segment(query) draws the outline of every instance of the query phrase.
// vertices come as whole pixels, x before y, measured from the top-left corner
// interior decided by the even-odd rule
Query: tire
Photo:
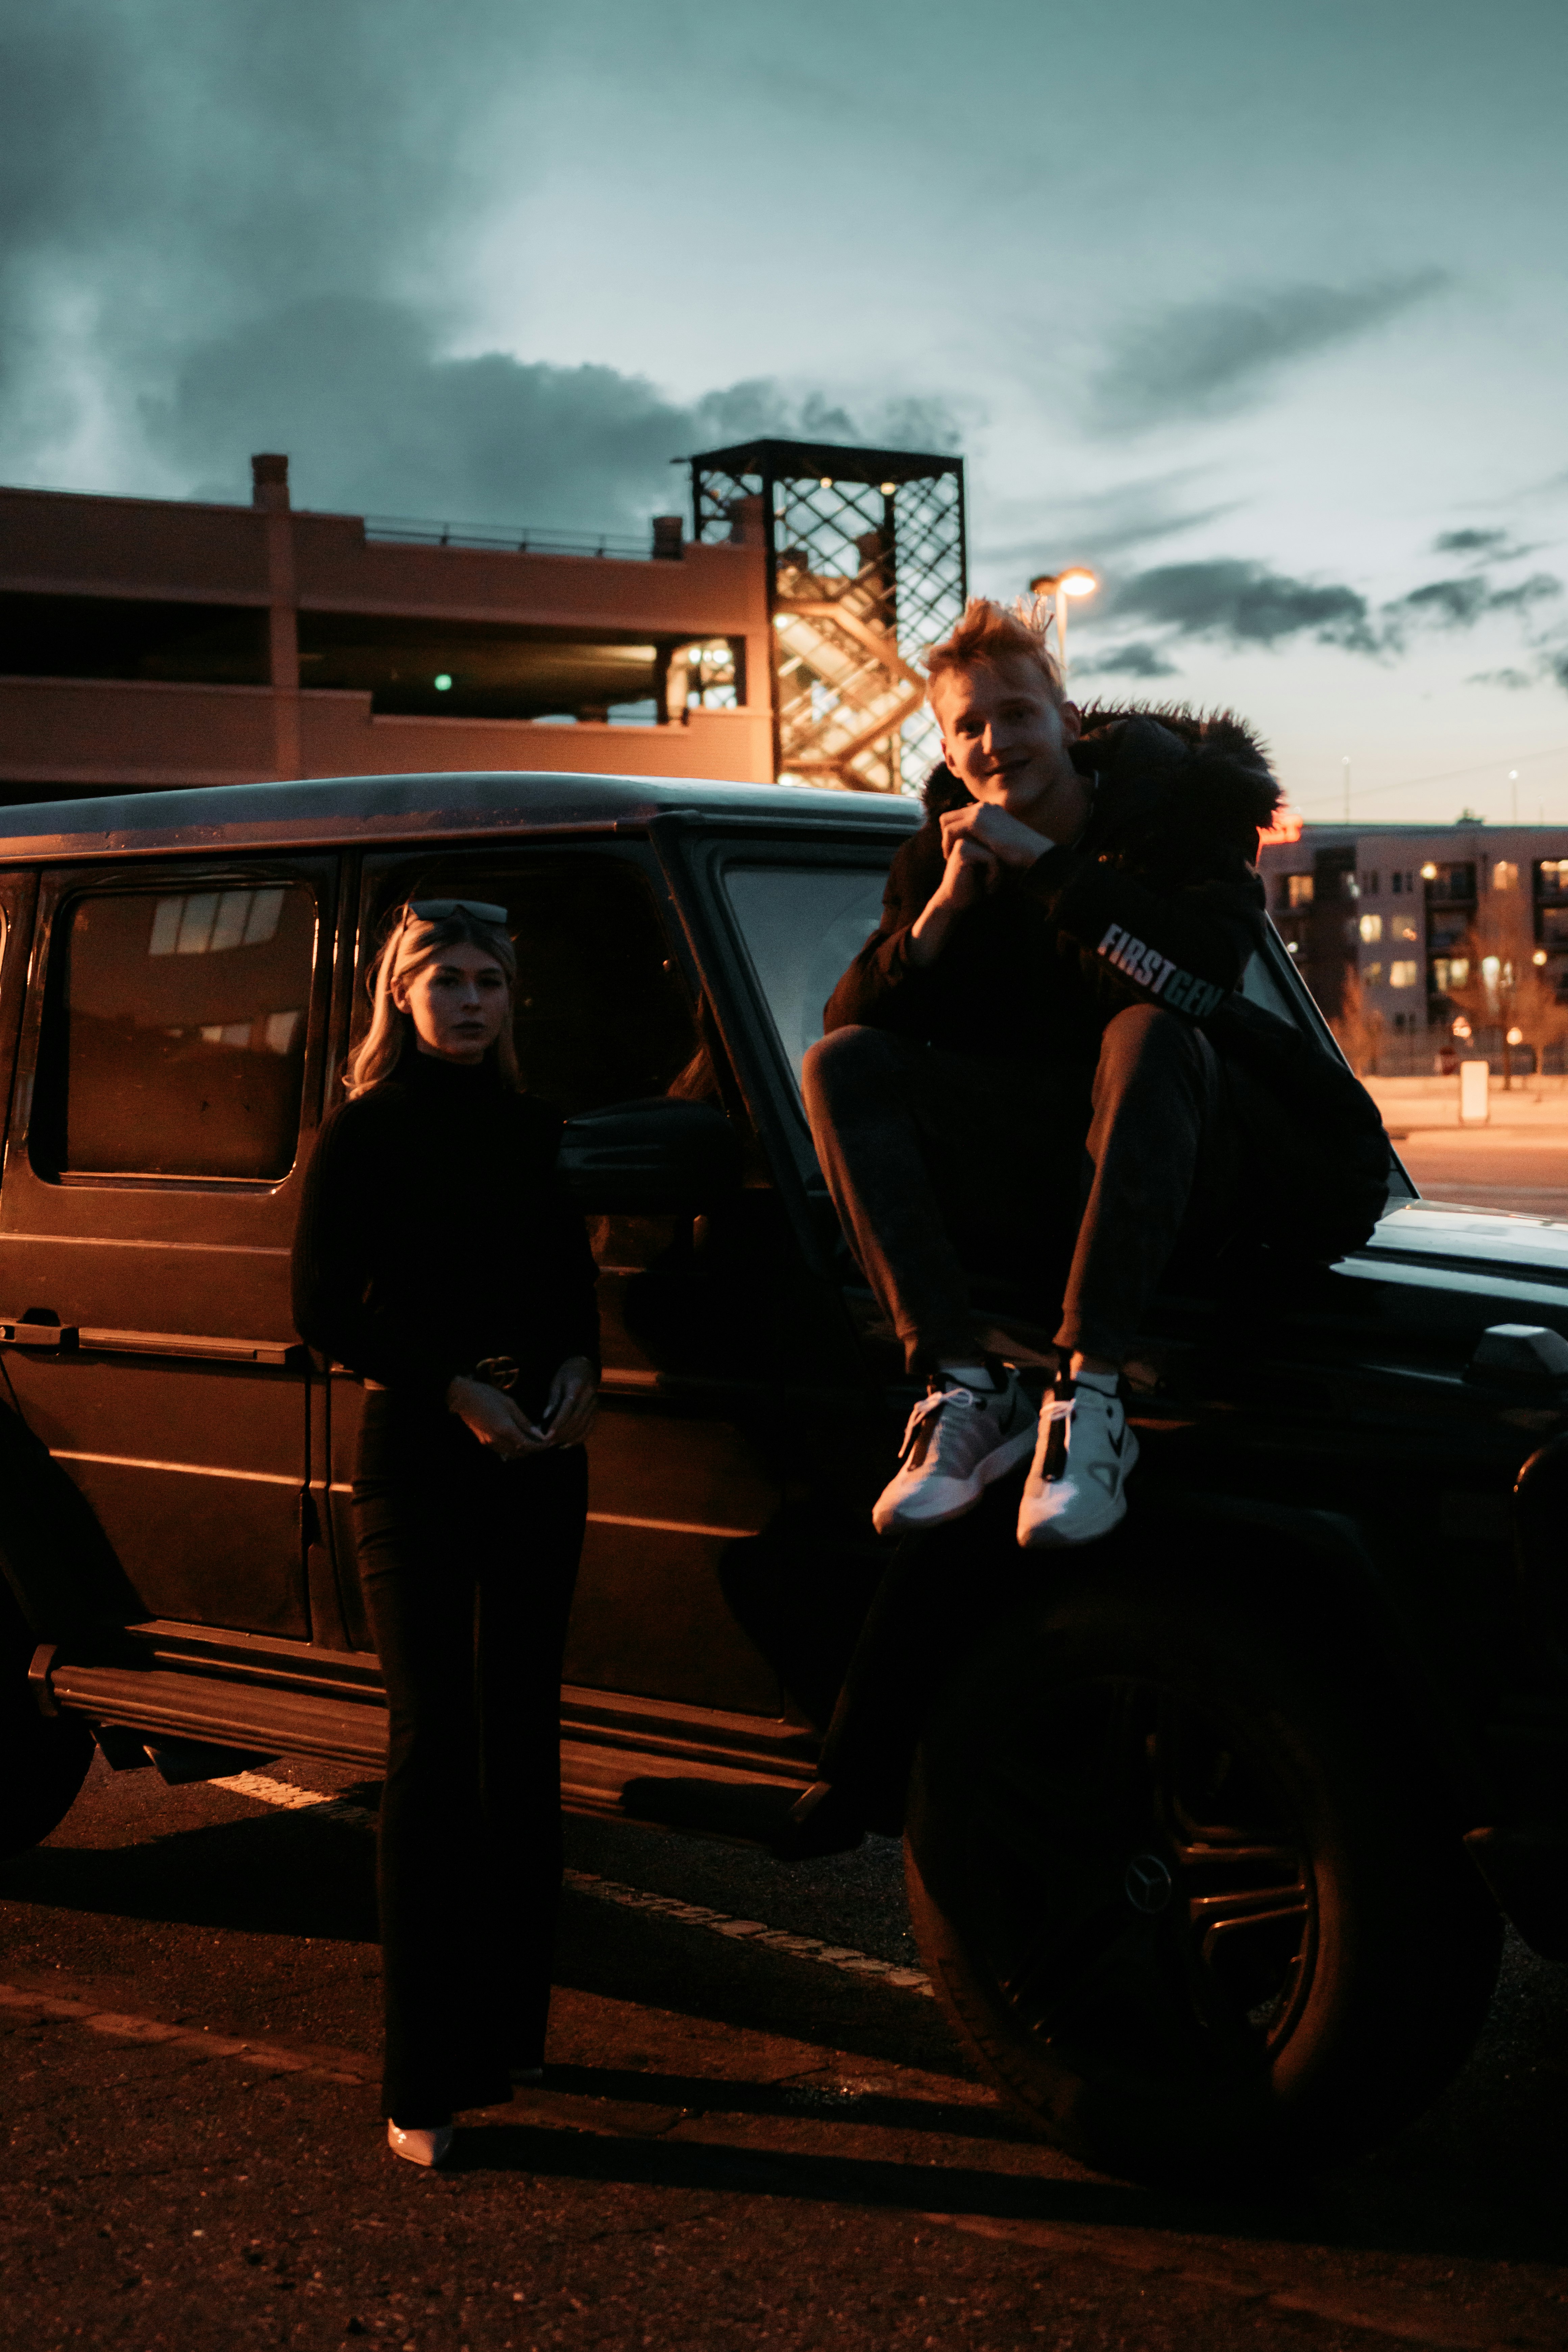
[[[71,1810],[95,1752],[92,1732],[82,1719],[68,1716],[46,1717],[39,1713],[26,1676],[33,1644],[8,1594],[0,1591],[0,1861],[26,1850],[47,1837]]]
[[[908,1837],[909,1884],[921,1955],[960,2033],[991,2078],[1048,2137],[1095,2168],[1151,2181],[1234,2186],[1341,2159],[1386,2136],[1429,2102],[1463,2061],[1482,2022],[1500,1958],[1501,1922],[1451,1828],[1422,1800],[1418,1767],[1374,1731],[1380,1709],[1347,1696],[1283,1633],[1246,1622],[1243,1601],[1102,1585],[1036,1603],[992,1633],[938,1702],[916,1759]]]

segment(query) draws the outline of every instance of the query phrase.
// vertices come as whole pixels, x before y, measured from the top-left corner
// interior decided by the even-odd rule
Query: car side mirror
[[[559,1163],[571,1199],[586,1213],[648,1214],[690,1212],[705,1208],[739,1188],[742,1147],[727,1117],[711,1104],[656,1097],[606,1106],[565,1122]]]

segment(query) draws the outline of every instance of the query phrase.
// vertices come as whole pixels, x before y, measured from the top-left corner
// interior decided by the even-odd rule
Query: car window
[[[64,908],[64,982],[44,1038],[39,1099],[54,1106],[49,1153],[57,1173],[266,1179],[286,1175],[296,1158],[308,1014],[317,929],[315,895],[307,884],[289,883],[85,894]]]
[[[781,1042],[798,1083],[805,1051],[823,1034],[823,1010],[837,982],[879,922],[887,865],[734,863],[724,867],[724,887]]]
[[[688,1000],[671,967],[668,946],[647,878],[630,858],[565,852],[529,856],[451,857],[395,869],[378,882],[367,961],[390,911],[407,895],[461,896],[503,904],[519,958],[514,1032],[525,1085],[565,1115],[670,1091],[696,1064],[700,1045]],[[356,992],[356,1036],[369,1017],[363,984]]]

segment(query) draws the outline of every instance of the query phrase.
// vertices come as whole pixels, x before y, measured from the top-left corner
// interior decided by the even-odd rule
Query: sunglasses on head
[[[464,898],[418,898],[408,901],[405,912],[405,923],[411,915],[420,920],[436,922],[447,919],[458,913],[464,913],[477,920],[495,926],[505,925],[509,911],[503,905]]]

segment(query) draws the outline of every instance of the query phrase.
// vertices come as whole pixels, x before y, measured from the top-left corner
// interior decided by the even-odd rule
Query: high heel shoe
[[[450,2153],[454,2137],[453,2128],[449,2126],[431,2128],[402,2127],[389,2119],[387,2126],[387,2143],[393,2153],[409,2162],[425,2167],[440,2166]]]

